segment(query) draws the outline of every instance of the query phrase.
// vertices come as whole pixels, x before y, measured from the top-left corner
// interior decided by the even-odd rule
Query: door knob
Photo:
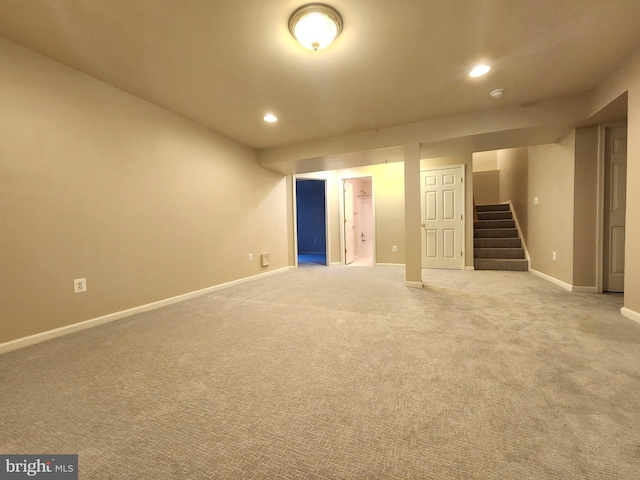
[[[422,227],[426,227],[426,224],[424,223],[422,223]]]

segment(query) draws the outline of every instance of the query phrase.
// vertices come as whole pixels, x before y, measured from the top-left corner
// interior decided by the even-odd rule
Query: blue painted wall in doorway
[[[325,220],[326,216],[325,207],[325,180],[303,180],[299,179],[296,181],[298,253],[326,253],[326,227]]]

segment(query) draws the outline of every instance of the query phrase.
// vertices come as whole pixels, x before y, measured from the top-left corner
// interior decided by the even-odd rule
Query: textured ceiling
[[[314,52],[303,49],[291,37],[286,26],[290,13],[304,2],[288,0],[68,0],[62,1],[0,0],[0,36],[211,128],[249,146],[262,149],[481,110],[520,105],[589,91],[640,45],[640,0],[330,0],[344,18],[344,32],[328,50]],[[487,61],[494,67],[487,77],[472,80],[466,73],[479,61]],[[265,124],[261,118],[270,110],[281,119],[277,124]],[[497,102],[488,96],[494,88],[506,88],[506,95]]]

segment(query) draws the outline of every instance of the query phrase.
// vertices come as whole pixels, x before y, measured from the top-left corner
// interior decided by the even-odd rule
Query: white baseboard
[[[535,270],[530,268],[528,271],[537,276],[553,283],[570,292],[573,291],[573,286],[556,278]]]
[[[423,288],[423,283],[421,282],[409,281],[405,281],[405,286],[412,288]]]
[[[621,307],[621,314],[627,318],[628,318],[636,322],[640,323],[640,313],[625,307]]]
[[[203,289],[172,297],[163,300],[120,311],[39,333],[9,341],[0,344],[0,354],[5,353],[73,333],[101,325],[137,314],[160,308],[204,295],[216,291],[275,274],[294,269],[295,268],[291,266],[269,271],[252,276],[217,285]]]
[[[464,269],[466,271],[475,271],[475,270],[474,266],[465,266]]]
[[[597,287],[593,286],[573,286],[572,288],[572,292],[577,293],[590,293],[597,294],[598,292]]]
[[[403,263],[383,263],[379,262],[374,265],[379,266],[403,266],[404,268],[405,264]]]

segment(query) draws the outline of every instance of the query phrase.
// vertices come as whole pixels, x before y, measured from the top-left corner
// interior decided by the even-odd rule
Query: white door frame
[[[604,235],[605,195],[605,173],[606,135],[608,130],[616,128],[629,126],[626,122],[613,122],[598,125],[598,144],[597,167],[597,210],[596,233],[596,293],[602,294],[604,290]]]
[[[466,218],[467,212],[465,196],[466,184],[466,164],[455,164],[451,165],[443,165],[424,168],[419,169],[421,178],[423,172],[428,172],[447,169],[460,168],[461,188],[461,212],[462,217],[461,222],[461,244],[460,246],[462,254],[460,270],[465,270],[466,266]],[[422,198],[420,199],[421,205],[421,218],[424,218],[424,214],[423,210],[424,206],[424,202]],[[422,240],[422,236],[423,232],[421,232],[421,260],[423,256],[424,243]]]
[[[356,213],[354,211],[355,206],[353,197],[354,191],[353,184],[349,179],[342,182],[342,189],[344,205],[344,221],[343,219],[345,248],[344,247],[345,261],[346,265],[353,263],[355,259],[355,251],[356,247],[355,242],[356,241],[355,232],[356,226],[354,221]]]
[[[325,205],[325,233],[326,265],[330,265],[331,252],[330,247],[330,227],[329,216],[328,193],[328,179],[314,176],[297,175],[293,174],[292,177],[292,192],[293,236],[294,260],[294,267],[298,269],[298,246],[297,223],[297,180],[314,180],[323,181],[325,189],[324,195]]]
[[[371,198],[372,196],[372,217],[374,237],[373,248],[373,254],[372,265],[376,266],[377,250],[377,241],[375,195],[375,179],[372,174],[368,175],[363,175],[349,176],[339,177],[339,203],[340,219],[339,223],[340,233],[340,241],[341,265],[345,265],[346,260],[345,249],[345,236],[344,221],[345,217],[344,192],[344,183],[346,180],[367,179],[371,179],[372,187]]]

